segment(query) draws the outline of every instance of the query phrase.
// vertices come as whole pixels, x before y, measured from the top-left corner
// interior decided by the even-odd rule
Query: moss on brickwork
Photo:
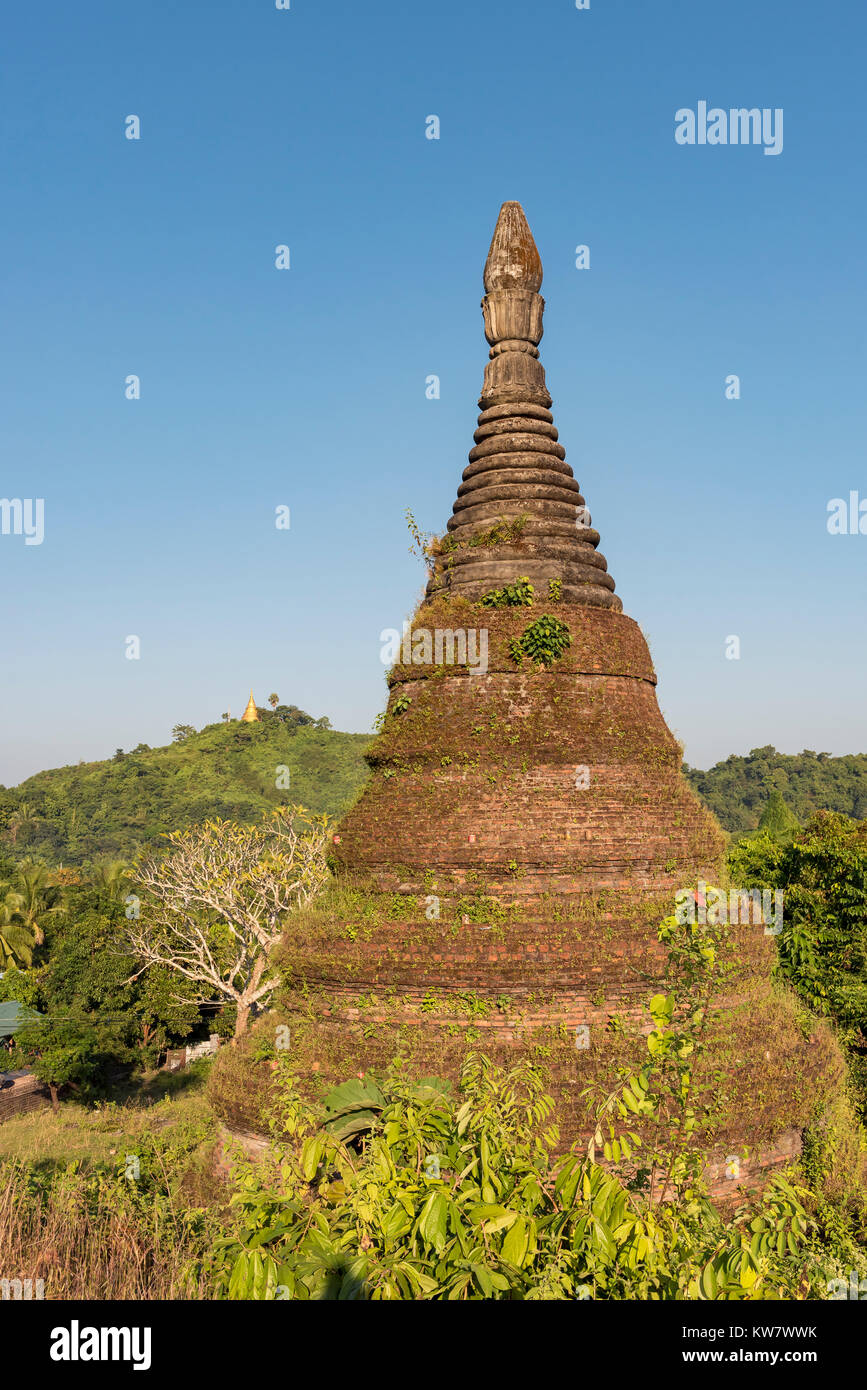
[[[508,648],[524,631],[533,608],[483,608],[463,597],[423,603],[411,629],[487,631],[488,669],[398,662],[390,673],[390,706],[369,755],[373,778],[334,836],[335,886],[295,918],[278,955],[283,984],[279,1004],[290,1029],[292,1058],[310,1094],[357,1073],[385,1067],[397,1056],[412,1070],[456,1079],[468,1051],[481,1051],[506,1066],[527,1055],[548,1069],[564,1145],[585,1134],[592,1099],[615,1084],[619,1068],[639,1062],[646,1047],[647,999],[666,985],[670,964],[657,932],[678,891],[702,880],[723,884],[724,835],[681,776],[681,751],[658,710],[651,659],[638,625],[614,610],[559,602],[545,595],[544,606],[569,626],[570,645],[544,669],[524,661],[518,671]],[[761,926],[738,929],[726,992],[713,1002],[701,1139],[713,1152],[755,1152],[770,1167],[791,1155],[819,1097],[832,1097],[843,1073],[840,1055],[827,1028],[805,1021],[793,998],[770,984],[774,947]],[[253,1110],[240,1062],[217,1061],[214,1082],[225,1114]],[[250,1044],[244,1056],[267,1086],[268,1062]]]
[[[369,988],[363,981],[342,990],[322,989],[313,981],[296,981],[287,987],[277,1009],[259,1021],[238,1049],[223,1049],[214,1066],[208,1088],[217,1113],[234,1128],[264,1132],[271,1096],[271,1064],[280,1027],[288,1028],[288,1050],[307,1094],[316,1099],[345,1077],[386,1068],[398,1056],[411,1073],[441,1075],[456,1082],[466,1053],[479,1050],[504,1066],[526,1056],[544,1067],[556,1105],[562,1147],[587,1136],[591,1101],[613,1088],[620,1068],[638,1066],[646,1055],[646,991],[607,985],[595,991],[567,994],[560,986],[516,991],[505,985],[474,990],[433,986]],[[748,1157],[786,1132],[799,1133],[838,1102],[844,1079],[844,1063],[829,1026],[805,1016],[793,996],[754,974],[740,981],[739,997],[718,1001],[710,1025],[708,1050],[697,1071],[697,1082],[708,1098],[701,1118],[701,1141],[706,1150]]]

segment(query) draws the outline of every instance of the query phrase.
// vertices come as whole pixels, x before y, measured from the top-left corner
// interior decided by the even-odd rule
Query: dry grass
[[[71,1168],[55,1176],[47,1186],[35,1188],[32,1175],[20,1162],[0,1165],[0,1278],[44,1280],[46,1298],[97,1300],[161,1300],[205,1296],[201,1289],[184,1287],[183,1268],[199,1249],[199,1232],[181,1215],[174,1216],[162,1203],[145,1203],[125,1193],[120,1184]]]
[[[90,1108],[66,1102],[56,1115],[49,1108],[19,1116],[0,1124],[0,1279],[43,1280],[46,1299],[141,1300],[207,1297],[207,1291],[184,1283],[184,1266],[199,1253],[225,1202],[225,1190],[213,1171],[214,1122],[198,1084],[143,1098],[140,1093],[123,1103]],[[129,1154],[139,1156],[139,1179],[131,1182],[124,1174]]]
[[[10,1118],[0,1125],[0,1161],[17,1159],[30,1163],[46,1165],[76,1161],[110,1163],[120,1141],[121,1130],[115,1118],[113,1127],[100,1122],[100,1112],[67,1102],[56,1116],[49,1107]]]

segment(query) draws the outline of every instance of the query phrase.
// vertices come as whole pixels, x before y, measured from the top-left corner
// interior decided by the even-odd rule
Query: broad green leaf
[[[502,1258],[509,1263],[519,1267],[523,1266],[529,1247],[529,1235],[526,1219],[521,1215],[516,1215],[502,1243],[501,1252]]]
[[[385,1103],[385,1098],[376,1083],[369,1076],[363,1079],[353,1078],[339,1085],[326,1095],[323,1101],[324,1106],[333,1116],[346,1110],[368,1108],[381,1109]]]
[[[237,1258],[230,1277],[228,1289],[228,1296],[230,1300],[241,1300],[246,1298],[250,1270],[249,1265],[249,1258],[246,1252],[242,1252]]]
[[[649,1005],[649,1011],[655,1022],[669,1024],[672,1018],[674,1009],[674,995],[658,993],[651,998]]]
[[[716,1276],[712,1264],[707,1264],[702,1271],[700,1280],[702,1292],[705,1298],[711,1300],[715,1299],[718,1290],[718,1286]]]
[[[323,1139],[319,1137],[307,1138],[302,1147],[301,1156],[302,1170],[307,1181],[311,1181],[315,1175],[321,1161],[325,1146]]]
[[[439,1253],[443,1250],[446,1240],[449,1203],[442,1191],[436,1190],[431,1192],[424,1205],[418,1223],[418,1229],[423,1239]]]
[[[492,1297],[494,1292],[494,1287],[491,1275],[489,1271],[484,1265],[472,1264],[472,1272],[486,1297]]]

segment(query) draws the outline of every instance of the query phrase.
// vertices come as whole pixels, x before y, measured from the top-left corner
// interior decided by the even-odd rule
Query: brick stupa
[[[630,1050],[612,1020],[637,1022],[665,967],[657,923],[672,912],[676,891],[699,880],[720,882],[725,837],[681,774],[681,751],[659,711],[651,654],[637,624],[625,614],[555,426],[538,347],[542,334],[541,261],[521,206],[510,201],[501,208],[485,268],[482,308],[489,351],[475,439],[446,534],[431,547],[429,583],[389,675],[390,695],[382,730],[368,754],[372,777],[335,837],[339,889],[287,937],[284,964],[301,1066],[335,1081],[402,1055],[417,1072],[456,1075],[467,1050],[482,1050],[503,1063],[523,1054],[543,1060],[552,1078],[564,1143],[583,1131],[587,1113],[580,1094],[591,1081],[605,1085]],[[739,992],[712,1059],[722,1077],[714,1143],[731,1152],[753,1146],[754,1166],[781,1161],[797,1147],[797,1125],[809,1112],[815,1078],[836,1066],[829,1043],[806,1043],[790,1003],[769,987],[772,945],[757,926],[744,931]],[[530,596],[533,602],[502,606],[503,597]],[[488,634],[486,670],[481,658],[481,632]]]
[[[376,775],[359,803],[341,826],[340,857],[345,866],[370,873],[381,888],[417,893],[429,885],[483,889],[501,899],[627,894],[626,916],[633,918],[636,899],[666,894],[699,877],[718,879],[724,836],[681,776],[681,751],[659,712],[651,654],[636,622],[624,615],[585,502],[559,440],[539,353],[544,305],[541,261],[520,203],[503,204],[486,262],[482,306],[489,353],[473,447],[445,537],[438,543],[425,598],[393,673],[384,733],[369,759]],[[443,661],[427,660],[418,631],[487,633],[487,672],[448,663],[449,639],[442,642]],[[568,627],[569,647],[549,665],[513,657],[510,647],[542,615]],[[479,599],[524,579],[534,588],[531,606],[477,607]]]

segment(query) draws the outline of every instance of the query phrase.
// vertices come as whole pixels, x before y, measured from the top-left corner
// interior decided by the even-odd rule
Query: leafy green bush
[[[673,1200],[650,1202],[588,1156],[573,1153],[558,1165],[552,1162],[551,1100],[544,1095],[538,1073],[527,1063],[501,1074],[483,1059],[469,1059],[464,1069],[459,1106],[440,1095],[425,1102],[407,1098],[405,1083],[392,1076],[380,1122],[359,1155],[323,1132],[284,1077],[283,1118],[296,1142],[277,1144],[266,1161],[237,1161],[234,1230],[189,1269],[192,1279],[210,1281],[217,1299],[414,1299],[728,1298],[797,1296],[804,1244],[811,1227],[800,1192],[780,1177],[770,1184],[757,1211],[743,1211],[727,1226],[703,1196],[683,1191]],[[633,1104],[647,1104],[635,1086],[628,1092]]]
[[[769,799],[761,815],[757,829],[760,834],[765,834],[773,841],[780,844],[790,844],[801,829],[800,823],[787,804],[780,791],[775,789],[770,792]]]
[[[516,578],[512,584],[490,591],[479,600],[481,606],[490,608],[524,606],[532,606],[535,591],[527,576]]]
[[[527,627],[521,637],[512,641],[509,646],[509,653],[519,665],[525,655],[535,663],[544,666],[550,665],[562,655],[571,644],[571,635],[567,624],[558,618],[551,615],[545,614]]]
[[[829,1015],[835,1022],[859,1091],[861,1112],[867,1113],[867,902],[867,824],[828,811],[817,814],[792,844],[782,844],[767,831],[734,844],[728,856],[732,881],[741,887],[783,889],[783,927],[777,939],[779,971],[814,1012]]]

